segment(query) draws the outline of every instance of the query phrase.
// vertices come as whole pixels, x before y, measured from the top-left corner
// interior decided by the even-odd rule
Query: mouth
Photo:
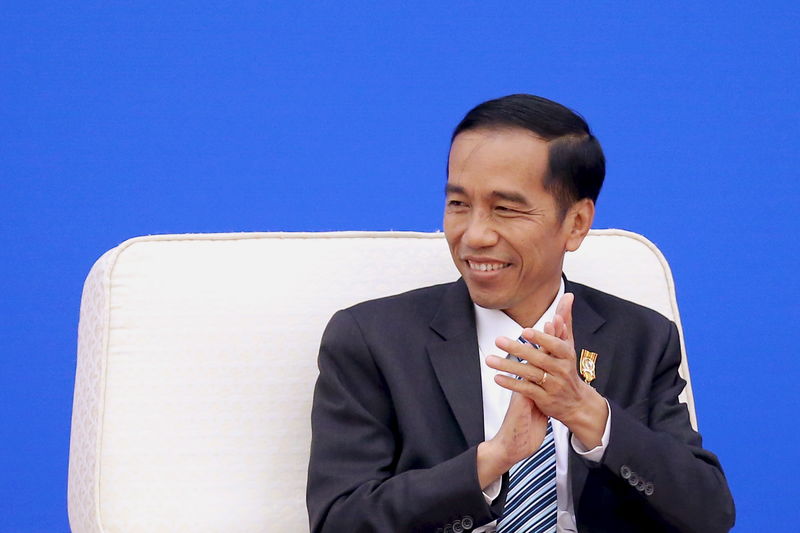
[[[476,272],[496,272],[507,268],[511,266],[511,263],[505,263],[494,261],[483,261],[466,259],[465,261],[471,271]]]

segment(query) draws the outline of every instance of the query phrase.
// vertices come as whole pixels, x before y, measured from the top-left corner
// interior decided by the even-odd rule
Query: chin
[[[498,298],[497,295],[481,293],[470,288],[469,292],[471,300],[478,306],[488,309],[497,309],[501,310],[508,307],[506,299]]]

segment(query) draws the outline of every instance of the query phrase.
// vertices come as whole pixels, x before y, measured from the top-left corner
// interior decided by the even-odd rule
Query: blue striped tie
[[[555,532],[557,520],[556,461],[552,424],[548,418],[546,433],[542,444],[536,452],[513,466],[509,471],[509,489],[503,514],[498,522],[497,533],[536,533]],[[520,342],[527,343],[524,339],[520,337]]]

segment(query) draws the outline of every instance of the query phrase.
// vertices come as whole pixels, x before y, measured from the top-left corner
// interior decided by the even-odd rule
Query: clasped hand
[[[524,361],[520,362],[495,356],[488,356],[486,360],[487,365],[494,369],[518,376],[523,379],[517,379],[499,373],[495,378],[496,383],[531,400],[543,414],[561,421],[566,425],[577,416],[591,388],[580,379],[576,370],[576,356],[572,328],[572,310],[573,294],[567,293],[559,302],[553,321],[545,324],[542,332],[529,328],[523,330],[522,336],[529,344],[524,343],[504,337],[499,337],[496,342],[498,348]]]
[[[499,337],[496,342],[498,348],[525,361],[521,362],[490,355],[485,360],[489,367],[522,378],[516,379],[507,375],[498,374],[495,378],[496,383],[514,393],[502,424],[496,436],[487,442],[482,452],[490,452],[492,468],[486,470],[487,478],[490,471],[505,471],[511,466],[536,451],[544,439],[548,416],[564,423],[585,447],[592,448],[600,444],[608,415],[607,403],[592,387],[582,381],[577,373],[572,323],[572,304],[575,296],[568,292],[560,299],[553,321],[545,324],[542,332],[528,328],[522,331],[522,337],[531,344],[526,344],[504,337]]]

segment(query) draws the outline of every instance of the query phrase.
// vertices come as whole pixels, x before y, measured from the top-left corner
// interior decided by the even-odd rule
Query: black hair
[[[556,199],[564,216],[569,206],[586,197],[596,202],[605,177],[605,158],[599,142],[592,134],[587,123],[581,116],[564,106],[548,99],[528,94],[514,94],[482,103],[470,110],[456,127],[451,138],[451,144],[457,135],[467,130],[488,129],[518,128],[530,131],[549,144],[548,174],[543,185]]]

